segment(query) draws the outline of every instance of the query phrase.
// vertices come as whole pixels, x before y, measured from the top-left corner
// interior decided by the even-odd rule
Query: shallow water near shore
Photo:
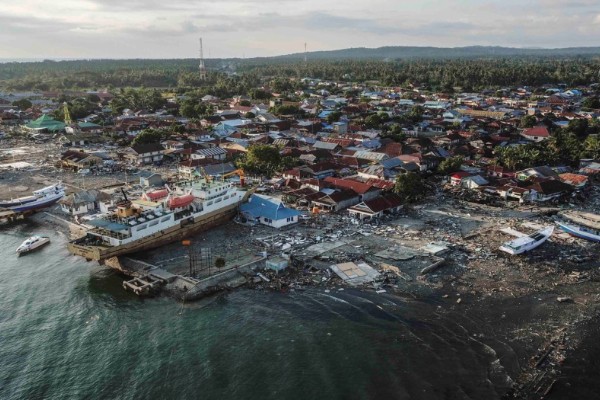
[[[475,334],[485,330],[484,322],[456,312],[441,313],[435,300],[420,300],[348,289],[329,293],[319,290],[285,294],[241,290],[196,303],[182,304],[168,298],[141,299],[121,289],[121,278],[106,268],[69,255],[64,245],[65,236],[30,222],[0,229],[0,294],[0,399],[140,399],[159,398],[278,399],[494,399],[506,392],[518,367],[517,357],[509,345],[489,335],[482,341]],[[48,234],[53,242],[38,252],[17,258],[13,250],[32,233]]]

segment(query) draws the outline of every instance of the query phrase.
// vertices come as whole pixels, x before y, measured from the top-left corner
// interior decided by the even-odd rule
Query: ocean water
[[[519,369],[511,347],[496,340],[487,332],[485,343],[473,335],[486,330],[482,322],[457,313],[447,315],[439,313],[437,302],[348,290],[327,293],[318,289],[286,294],[241,290],[196,303],[183,304],[167,298],[141,299],[121,289],[122,278],[105,268],[69,255],[64,246],[65,236],[42,226],[28,223],[0,229],[0,399],[398,399],[499,399],[510,384],[509,372]],[[13,250],[31,233],[49,234],[53,242],[41,251],[17,258]]]

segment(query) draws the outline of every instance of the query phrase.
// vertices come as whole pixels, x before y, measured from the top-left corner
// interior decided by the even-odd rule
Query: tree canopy
[[[282,158],[277,147],[270,145],[253,145],[248,150],[248,151],[244,157],[238,161],[238,165],[246,171],[258,174],[269,176],[273,175],[280,167],[282,160]]]
[[[407,173],[398,175],[395,183],[394,192],[400,196],[405,203],[414,203],[424,199],[428,191],[428,187],[420,174],[409,172]]]
[[[164,130],[160,129],[146,129],[141,132],[137,135],[136,135],[131,144],[134,145],[142,144],[157,143],[164,139],[168,136],[168,132]]]

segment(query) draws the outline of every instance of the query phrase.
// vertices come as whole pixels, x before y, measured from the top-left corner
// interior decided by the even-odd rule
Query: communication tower
[[[200,46],[199,50],[200,52],[199,71],[200,79],[205,80],[206,80],[207,76],[207,73],[204,61],[203,52],[203,45],[202,38],[200,38],[199,41]]]

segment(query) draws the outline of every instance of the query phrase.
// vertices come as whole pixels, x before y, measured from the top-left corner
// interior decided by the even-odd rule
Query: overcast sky
[[[518,47],[567,47],[600,45],[600,0],[456,0],[452,1],[434,0],[407,1],[403,0],[302,0],[51,0],[3,0],[0,9],[0,58],[192,58],[198,56],[198,38],[203,37],[205,58],[264,56],[302,52],[307,41],[309,51],[357,47],[376,47],[392,45],[452,47],[470,45],[496,45]]]

